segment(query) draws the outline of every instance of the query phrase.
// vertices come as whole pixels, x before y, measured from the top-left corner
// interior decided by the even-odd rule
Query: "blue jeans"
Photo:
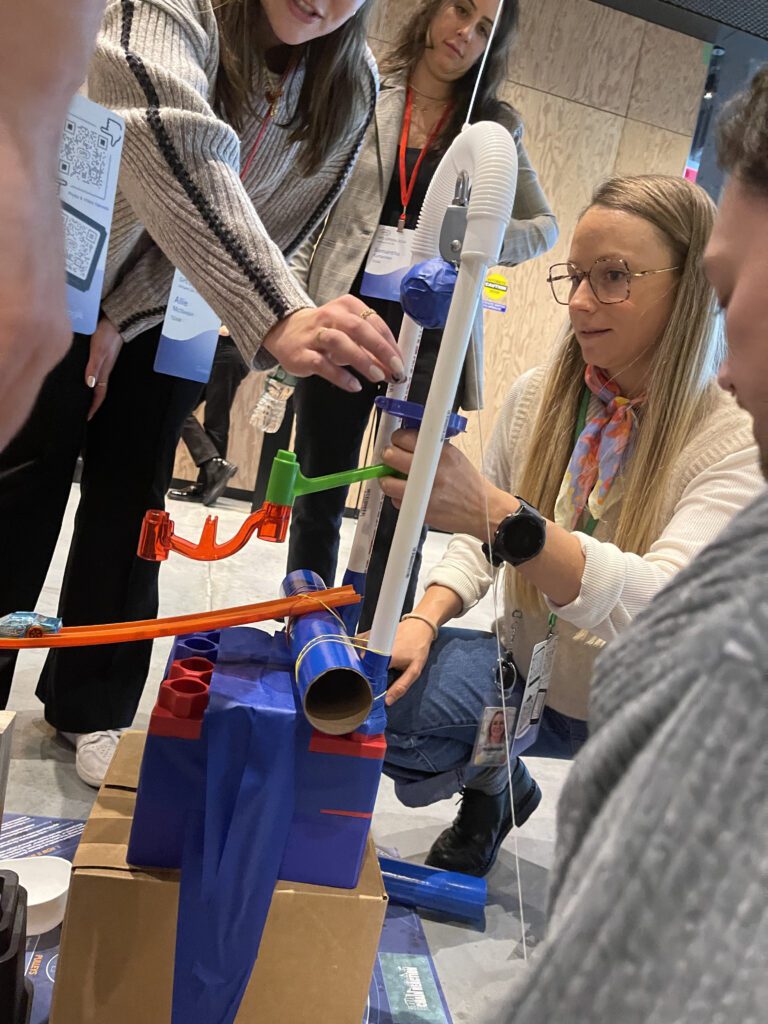
[[[470,765],[478,723],[485,707],[499,705],[501,701],[496,673],[498,652],[496,637],[488,632],[443,627],[432,648],[423,672],[403,697],[388,709],[387,748],[384,771],[394,781],[398,798],[408,806],[423,806],[451,796],[464,787],[480,788],[489,793],[502,791],[507,781],[507,767],[491,768]],[[587,737],[586,723],[546,708],[537,741],[525,752],[532,756],[572,758]]]

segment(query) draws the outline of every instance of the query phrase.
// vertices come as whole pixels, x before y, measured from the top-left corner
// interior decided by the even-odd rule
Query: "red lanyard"
[[[297,63],[294,59],[281,77],[277,91],[271,99],[269,108],[263,120],[245,163],[240,174],[241,181],[244,181],[267,131],[268,127],[272,120],[283,92],[286,80],[295,70]]]
[[[399,169],[402,212],[398,220],[398,231],[404,231],[407,207],[413,194],[420,167],[426,154],[440,133],[453,109],[453,103],[449,103],[437,123],[432,130],[418,156],[409,181],[406,184],[406,154],[413,104],[413,93],[410,86],[407,90],[406,104],[399,149]]]

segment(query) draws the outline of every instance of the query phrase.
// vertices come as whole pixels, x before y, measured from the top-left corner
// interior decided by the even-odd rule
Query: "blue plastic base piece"
[[[451,872],[383,857],[378,857],[386,890],[391,900],[405,906],[441,913],[461,920],[482,921],[487,900],[487,886],[485,880],[456,872]]]
[[[166,666],[163,678],[167,678],[172,664],[174,660],[180,660],[192,657],[204,657],[215,665],[218,659],[221,631],[212,631],[178,636],[173,643]]]
[[[379,395],[375,400],[376,407],[383,412],[401,419],[402,427],[406,429],[419,429],[423,420],[424,410],[424,404],[401,400]],[[448,439],[466,431],[468,421],[467,418],[457,413],[450,413],[443,439]]]

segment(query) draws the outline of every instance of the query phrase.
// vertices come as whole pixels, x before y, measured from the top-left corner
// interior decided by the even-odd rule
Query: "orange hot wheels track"
[[[0,638],[0,649],[58,648],[129,642],[199,632],[304,614],[308,612],[358,603],[362,600],[351,585],[302,595],[202,613],[138,621],[88,626],[63,627],[59,633],[33,638]]]

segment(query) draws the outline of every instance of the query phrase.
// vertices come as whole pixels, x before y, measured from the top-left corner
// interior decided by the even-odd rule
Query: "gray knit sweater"
[[[219,60],[219,32],[211,0],[110,0],[87,81],[90,97],[126,117],[126,135],[108,258],[103,308],[127,342],[164,316],[174,266],[180,269],[221,317],[247,360],[258,366],[271,362],[256,356],[265,333],[281,318],[313,303],[286,267],[284,256],[289,256],[327,213],[347,178],[375,108],[378,78],[372,54],[360,69],[364,100],[349,129],[347,139],[317,173],[305,178],[296,166],[300,144],[290,143],[284,124],[291,121],[303,80],[302,65],[289,81],[243,183],[239,177],[240,166],[249,156],[268,106],[263,87],[254,84],[255,108],[240,136],[213,112],[214,89]]]
[[[561,796],[548,937],[536,953],[506,1022],[517,1024],[762,1024],[768,1017],[768,493],[764,492],[670,584],[598,660],[591,707],[591,738],[576,760]]]

